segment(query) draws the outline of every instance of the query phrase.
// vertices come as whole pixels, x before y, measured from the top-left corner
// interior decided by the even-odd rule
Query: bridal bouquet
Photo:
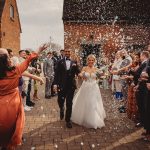
[[[99,78],[102,76],[103,72],[104,71],[98,70],[96,73],[96,77]]]

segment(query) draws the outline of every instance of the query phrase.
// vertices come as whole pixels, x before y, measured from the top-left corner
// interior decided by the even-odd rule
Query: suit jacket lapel
[[[67,68],[65,59],[64,57],[62,63],[65,69],[66,71],[67,69]]]
[[[73,63],[73,61],[71,59],[70,66],[70,70],[71,70]]]

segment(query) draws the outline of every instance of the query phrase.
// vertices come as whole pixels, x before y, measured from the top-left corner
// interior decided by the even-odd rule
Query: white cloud
[[[59,44],[63,47],[64,42],[63,35],[63,29],[62,14],[63,4],[63,0],[17,0],[22,29],[21,40],[21,48],[35,48],[39,46],[39,44],[43,43],[44,42],[48,42],[50,39],[50,35],[53,39],[53,41]]]

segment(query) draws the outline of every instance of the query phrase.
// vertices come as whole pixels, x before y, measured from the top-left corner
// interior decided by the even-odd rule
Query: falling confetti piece
[[[35,147],[31,147],[31,150],[35,150],[36,148]]]
[[[95,148],[95,146],[96,145],[92,144],[92,148]]]
[[[58,148],[58,145],[56,144],[53,146],[56,148]]]

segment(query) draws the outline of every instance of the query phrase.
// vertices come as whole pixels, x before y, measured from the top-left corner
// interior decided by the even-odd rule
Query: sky
[[[19,13],[22,31],[21,36],[21,49],[28,48],[33,48],[31,49],[37,48],[40,44],[51,41],[57,43],[62,46],[63,49],[64,45],[64,32],[62,19],[63,5],[63,0],[17,0],[18,9]]]

